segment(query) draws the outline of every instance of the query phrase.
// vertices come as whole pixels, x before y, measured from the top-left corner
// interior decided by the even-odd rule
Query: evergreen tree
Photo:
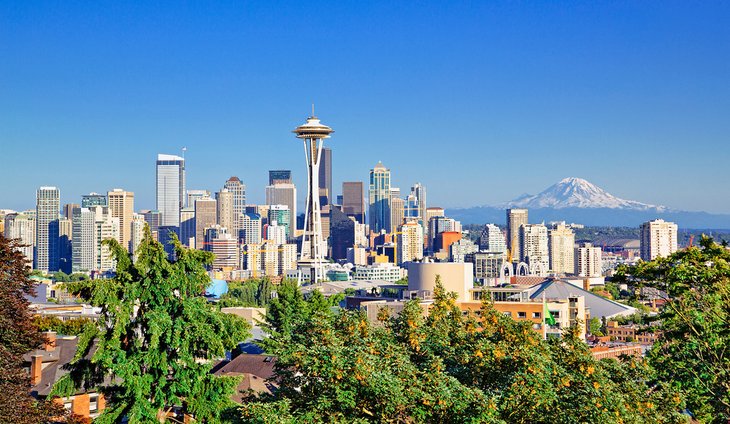
[[[34,284],[30,278],[30,270],[23,255],[18,251],[21,246],[16,240],[9,240],[0,233],[0,422],[6,423],[25,424],[39,423],[49,421],[51,417],[62,418],[63,410],[50,403],[39,402],[30,395],[30,377],[23,367],[23,355],[42,346],[44,339],[38,328],[33,324],[28,307],[29,303],[24,296],[34,294]]]
[[[217,311],[202,295],[209,281],[204,267],[212,262],[212,253],[183,248],[177,240],[173,240],[177,261],[170,262],[163,246],[154,240],[146,227],[144,237],[137,251],[137,260],[133,264],[129,253],[113,239],[104,242],[112,251],[117,263],[116,276],[112,279],[71,283],[70,290],[103,309],[97,326],[88,326],[81,336],[70,373],[59,381],[53,390],[56,394],[67,395],[80,387],[97,387],[110,399],[107,408],[97,422],[117,422],[126,417],[130,423],[150,422],[163,419],[175,408],[201,422],[216,421],[231,402],[230,397],[237,383],[236,378],[218,377],[211,374],[212,360],[221,357],[249,335],[249,325],[240,318]]]

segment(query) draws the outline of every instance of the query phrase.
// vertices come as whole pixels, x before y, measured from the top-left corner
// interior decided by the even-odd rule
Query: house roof
[[[530,290],[530,298],[537,300],[544,294],[546,298],[556,298],[563,299],[574,296],[583,296],[585,301],[586,308],[590,310],[591,317],[604,317],[608,318],[616,316],[626,315],[630,315],[638,311],[634,308],[608,299],[574,285],[558,279],[551,279],[534,286]]]

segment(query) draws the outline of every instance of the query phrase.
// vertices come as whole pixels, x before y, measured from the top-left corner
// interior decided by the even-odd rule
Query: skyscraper
[[[282,184],[288,184],[292,183],[291,170],[269,170],[269,185]]]
[[[666,222],[661,219],[657,219],[642,224],[640,228],[640,251],[641,259],[648,261],[656,259],[658,257],[666,257],[677,251],[677,234],[678,226],[671,222]]]
[[[301,252],[298,267],[304,278],[312,282],[318,282],[325,278],[323,266],[327,250],[326,243],[323,238],[319,191],[320,184],[319,178],[322,161],[324,140],[330,137],[334,131],[329,127],[321,123],[319,119],[313,113],[304,124],[293,130],[297,137],[303,141],[305,150],[305,157],[307,164],[308,186],[306,202]]]
[[[36,238],[34,260],[34,269],[52,272],[59,270],[59,233],[60,203],[60,193],[57,187],[40,187],[37,192],[36,215]]]
[[[266,187],[266,201],[267,205],[284,205],[288,207],[290,212],[289,231],[290,237],[295,237],[296,233],[296,215],[297,211],[296,206],[296,188],[294,184],[290,183],[278,183]]]
[[[240,179],[235,176],[231,176],[224,184],[224,188],[233,194],[233,213],[236,220],[239,214],[245,213],[246,199],[246,185],[242,183]]]
[[[262,228],[261,215],[250,212],[242,214],[239,218],[240,220],[239,228],[240,228],[238,239],[243,244],[257,244],[261,243],[262,237]]]
[[[134,193],[118,189],[113,189],[113,191],[108,192],[107,197],[109,209],[112,217],[119,218],[120,232],[120,244],[130,252],[131,230],[131,225],[134,213]]]
[[[528,223],[528,209],[506,209],[507,223],[507,246],[513,262],[517,262],[523,256],[520,245],[520,226]]]
[[[226,228],[228,234],[236,234],[236,222],[234,212],[234,193],[229,191],[225,187],[221,191],[216,193],[217,211],[217,224]]]
[[[575,248],[575,266],[574,273],[580,277],[600,277],[602,274],[602,259],[601,255],[602,251],[600,247],[596,247],[589,243],[582,243],[579,247]]]
[[[72,244],[72,272],[87,272],[95,269],[96,265],[95,256],[95,245],[96,227],[95,223],[96,215],[94,211],[88,208],[78,207],[73,209],[72,216],[72,231],[73,235]]]
[[[427,234],[428,228],[428,222],[426,218],[427,213],[426,190],[424,186],[420,183],[415,183],[411,188],[411,194],[408,199],[414,198],[413,200],[409,200],[411,203],[410,208],[412,217],[418,220],[424,228],[424,234]]]
[[[365,208],[363,183],[359,181],[357,182],[342,182],[342,210],[346,215],[354,217],[360,224],[365,224]]]
[[[392,233],[398,233],[400,226],[404,224],[405,212],[405,200],[398,196],[399,190],[396,192],[392,191],[393,196],[391,197],[390,204],[390,218],[391,228],[388,230]],[[409,218],[408,221],[412,221]]]
[[[293,238],[290,226],[291,220],[291,212],[287,205],[270,205],[268,212],[268,224],[271,225],[275,222],[280,226],[284,227],[285,237],[285,241]],[[283,243],[278,243],[281,244],[286,243],[286,241]]]
[[[81,207],[86,208],[90,208],[96,206],[108,206],[106,195],[93,192],[86,195],[82,195]]]
[[[215,199],[209,198],[203,198],[195,200],[195,249],[204,250],[205,240],[205,232],[206,228],[216,225],[217,211],[217,203]]]
[[[185,205],[185,162],[183,158],[175,155],[159,154],[157,158],[156,167],[156,207],[158,211],[162,213],[162,217],[160,226],[179,228],[180,222],[180,211]]]
[[[319,193],[320,199],[324,200],[321,206],[327,205],[332,203],[333,196],[332,187],[332,149],[323,146],[321,153],[322,155],[319,170]]]
[[[391,217],[391,179],[390,170],[385,167],[380,161],[370,172],[369,201],[369,224],[372,231],[376,232],[380,232],[381,230],[390,231],[391,227],[390,219]]]
[[[398,234],[398,263],[401,264],[407,262],[415,261],[423,259],[423,227],[418,223],[414,221],[402,224],[400,234]]]
[[[548,237],[547,226],[540,224],[521,224],[519,234],[519,242],[521,254],[520,261],[528,263],[531,273],[538,275],[546,275],[549,269],[549,258]]]
[[[36,227],[34,218],[24,213],[11,213],[4,216],[4,234],[7,239],[18,239],[24,246],[18,249],[23,254],[31,266],[33,264],[34,252],[34,245],[36,241],[35,236]]]
[[[63,216],[68,219],[72,220],[73,216],[73,209],[81,206],[78,204],[71,203],[69,204],[64,204],[63,209]]]
[[[116,262],[109,247],[103,243],[106,240],[111,239],[120,240],[120,223],[119,218],[112,216],[108,207],[102,206],[96,206],[92,208],[95,214],[95,227],[94,250],[95,265],[93,269],[102,272],[110,271],[116,269]]]
[[[555,273],[562,274],[569,274],[573,272],[575,268],[574,264],[575,248],[575,235],[572,229],[566,226],[565,223],[559,223],[549,230],[549,237],[548,242],[550,257],[550,270]]]
[[[500,228],[493,224],[486,224],[479,238],[479,250],[486,252],[493,252],[504,253],[507,249],[505,237]]]

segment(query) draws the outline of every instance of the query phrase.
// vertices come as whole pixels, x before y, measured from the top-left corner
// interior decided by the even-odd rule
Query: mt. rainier
[[[508,208],[512,207],[561,209],[568,208],[604,208],[626,210],[666,212],[670,210],[663,206],[652,205],[630,200],[622,199],[614,196],[584,179],[572,177],[562,180],[536,195],[525,195],[499,206]]]

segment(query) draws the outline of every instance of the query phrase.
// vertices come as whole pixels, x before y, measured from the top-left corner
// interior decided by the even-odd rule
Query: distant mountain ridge
[[[617,197],[582,178],[570,177],[562,180],[536,195],[523,195],[511,201],[499,205],[448,209],[446,214],[467,224],[478,224],[490,222],[505,223],[505,208],[529,208],[529,222],[567,221],[593,226],[637,226],[649,220],[660,218],[677,223],[680,227],[698,229],[730,229],[730,215],[675,210],[665,206],[649,204]]]

